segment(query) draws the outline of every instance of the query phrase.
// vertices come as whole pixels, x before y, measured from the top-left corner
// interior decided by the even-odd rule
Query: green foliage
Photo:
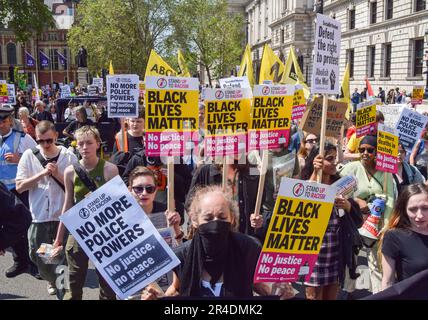
[[[47,28],[55,28],[55,23],[52,14],[48,7],[44,4],[43,0],[0,0],[0,24],[2,24],[13,30],[18,40],[22,42],[28,40],[34,33],[38,34]]]
[[[14,70],[14,76],[15,82],[21,90],[26,90],[27,86],[27,74],[25,73],[19,73],[19,67],[15,67]]]
[[[163,53],[167,39],[171,35],[169,20],[173,0],[82,0],[78,7],[76,21],[68,35],[68,43],[74,55],[76,55],[81,44],[88,50],[88,65],[90,72],[96,74],[103,68],[108,68],[109,61],[112,60],[115,72],[136,73],[143,77],[151,49],[155,49],[159,53]]]
[[[189,65],[196,65],[199,63],[206,69],[209,79],[210,84],[213,77],[218,78],[229,76],[230,72],[240,61],[240,56],[242,52],[242,39],[244,38],[243,17],[236,14],[227,13],[227,1],[223,0],[183,0],[178,4],[173,17],[172,23],[174,27],[174,39],[178,47],[181,47],[186,58],[190,62]]]

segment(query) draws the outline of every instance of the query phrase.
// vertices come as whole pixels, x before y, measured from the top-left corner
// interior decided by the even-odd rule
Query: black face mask
[[[206,270],[212,277],[211,282],[212,284],[216,283],[219,278],[224,271],[224,265],[227,255],[227,247],[231,226],[230,222],[216,220],[201,225],[197,231],[199,235],[201,242],[203,252],[202,256],[204,266]]]

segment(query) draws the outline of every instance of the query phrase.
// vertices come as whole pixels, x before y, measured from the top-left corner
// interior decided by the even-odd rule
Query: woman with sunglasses
[[[309,154],[318,141],[318,140],[317,136],[311,133],[306,133],[303,140],[302,140],[300,149],[299,150],[297,155],[298,157],[300,168],[304,168],[306,160]]]
[[[312,300],[335,300],[339,291],[339,285],[343,286],[345,278],[346,266],[349,270],[349,274],[356,278],[356,258],[352,241],[354,234],[358,233],[358,228],[363,224],[363,220],[361,212],[357,202],[352,199],[347,199],[341,196],[337,196],[335,200],[335,204],[329,218],[328,226],[323,238],[319,254],[315,266],[308,282],[305,282],[306,288],[306,298]],[[314,147],[308,156],[305,167],[303,168],[301,178],[304,180],[317,181],[318,174],[321,170],[322,176],[321,183],[330,185],[340,179],[336,167],[338,154],[336,146],[330,143],[325,143],[324,155],[319,154],[319,146]],[[344,215],[339,214],[339,209],[344,210]]]
[[[358,184],[358,188],[355,194],[355,199],[360,206],[362,213],[366,215],[370,214],[369,206],[377,198],[382,197],[386,197],[385,210],[380,221],[379,230],[388,223],[394,204],[397,194],[396,185],[391,173],[387,173],[376,170],[376,158],[377,136],[368,135],[361,139],[358,151],[361,156],[360,161],[355,161],[347,163],[340,171],[341,176],[351,175],[357,178]],[[369,267],[371,282],[372,292],[377,294],[381,289],[381,283],[382,275],[380,271],[380,263],[377,257],[377,243],[372,247],[367,249]],[[384,189],[385,184],[386,190]]]
[[[134,196],[146,214],[150,217],[152,214],[165,213],[168,225],[172,227],[174,231],[176,241],[181,240],[184,234],[180,227],[181,218],[177,211],[171,212],[167,212],[167,205],[163,203],[155,201],[157,189],[157,182],[154,173],[146,167],[139,166],[132,170],[129,176],[128,185],[129,190]],[[154,221],[155,227],[158,227]]]

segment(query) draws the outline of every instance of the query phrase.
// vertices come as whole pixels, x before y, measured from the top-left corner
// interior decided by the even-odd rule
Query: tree
[[[13,30],[17,40],[22,42],[28,40],[34,33],[39,34],[45,29],[55,27],[55,23],[51,12],[47,6],[45,5],[43,0],[0,0],[0,25],[2,24],[9,29]]]
[[[244,30],[243,17],[237,14],[228,13],[228,8],[227,1],[223,0],[184,0],[178,3],[171,21],[174,27],[174,39],[178,46],[182,48],[191,64],[195,65],[200,63],[205,69],[207,73],[210,85],[211,85],[213,76],[219,78],[230,75],[230,70],[234,69],[239,62],[242,51],[242,40],[244,37]]]
[[[68,43],[74,55],[82,44],[88,50],[88,66],[90,71],[94,73],[107,66],[111,59],[115,69],[123,72],[136,73],[143,77],[151,49],[161,53],[165,50],[167,39],[171,34],[169,22],[174,0],[82,0],[77,9],[76,21],[68,35]]]

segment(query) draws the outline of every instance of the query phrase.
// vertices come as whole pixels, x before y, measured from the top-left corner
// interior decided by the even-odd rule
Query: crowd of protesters
[[[321,174],[323,184],[330,185],[343,176],[352,175],[358,180],[358,189],[352,198],[336,197],[316,265],[308,282],[304,282],[306,298],[318,300],[337,299],[339,290],[357,279],[357,256],[361,250],[367,253],[371,292],[376,293],[423,270],[428,269],[428,190],[426,186],[428,134],[424,134],[410,155],[400,144],[398,173],[393,175],[375,170],[377,136],[356,137],[354,124],[350,120],[346,125],[346,135],[325,143],[324,153],[320,154],[320,136],[300,131],[296,122],[291,126],[290,143],[271,151],[263,196],[261,215],[254,215],[259,180],[257,154],[246,153],[236,157],[228,166],[226,191],[219,187],[222,182],[222,164],[214,163],[201,151],[175,165],[175,211],[166,211],[166,165],[161,158],[146,156],[145,151],[145,128],[143,103],[138,118],[126,118],[126,123],[117,134],[110,162],[99,155],[102,138],[96,127],[97,122],[109,120],[102,105],[69,105],[60,116],[55,105],[59,93],[47,92],[38,100],[29,99],[24,92],[18,90],[16,106],[0,105],[0,179],[1,203],[8,206],[0,216],[0,229],[6,231],[9,223],[15,223],[16,237],[0,234],[0,255],[8,248],[13,254],[14,264],[6,273],[6,277],[15,277],[31,269],[34,275],[46,281],[48,293],[64,299],[81,299],[88,266],[88,258],[72,235],[68,235],[64,225],[59,222],[59,216],[85,197],[91,191],[86,182],[87,178],[99,187],[117,175],[121,176],[147,215],[164,214],[168,225],[173,226],[175,236],[172,246],[181,263],[174,269],[172,280],[164,287],[165,293],[160,292],[158,287],[149,286],[140,293],[139,299],[155,299],[164,295],[202,297],[249,297],[255,294],[270,295],[273,290],[269,283],[253,284],[255,268],[273,211],[279,187],[272,168],[279,163],[288,168],[286,176],[311,181]],[[55,286],[55,266],[44,264],[35,253],[43,242],[53,244],[58,252],[64,251],[65,262],[68,266],[70,287],[63,296]],[[359,229],[370,214],[373,203],[381,197],[386,202],[381,224],[381,240],[366,246],[363,242],[355,244]],[[17,210],[11,199],[15,195],[30,210],[32,221],[27,234],[25,218],[21,223],[8,221],[11,210]],[[379,87],[379,97],[385,104],[408,103],[406,92],[397,88],[386,93]],[[99,274],[100,299],[115,299],[114,292]],[[75,152],[71,149],[57,144],[60,134],[75,141]],[[285,284],[277,294],[283,299],[294,296],[292,284]],[[354,107],[367,96],[356,89],[350,99]],[[68,124],[62,132],[57,132],[55,122],[62,117]],[[198,107],[203,120],[204,109],[202,101]],[[378,111],[377,122],[383,123],[383,115]],[[78,88],[73,94],[82,94]]]

